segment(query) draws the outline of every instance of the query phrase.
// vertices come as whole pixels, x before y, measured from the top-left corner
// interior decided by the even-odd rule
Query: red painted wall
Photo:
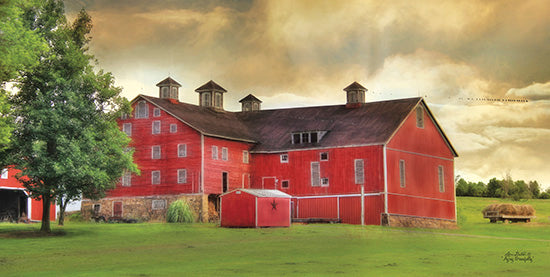
[[[416,113],[412,112],[388,144],[387,149],[388,179],[388,213],[450,219],[455,219],[454,164],[454,156],[424,109],[424,128],[416,128]],[[405,187],[400,186],[399,160],[405,161]],[[444,181],[445,187],[444,192],[440,192],[438,170],[439,165],[444,167]]]
[[[20,173],[20,170],[15,169],[8,166],[8,179],[0,179],[0,187],[17,188],[24,188],[22,184],[15,178],[16,174]],[[31,201],[30,212],[30,219],[38,221],[42,220],[43,207],[42,206],[42,201],[34,199],[28,199]],[[56,218],[56,206],[54,202],[50,208],[50,218],[53,222]],[[28,209],[28,204],[27,207]]]
[[[275,186],[275,188],[294,196],[327,195],[359,193],[361,187],[355,184],[355,176],[354,159],[365,159],[365,192],[378,192],[383,191],[383,154],[381,145],[370,146],[313,150],[293,151],[286,153],[289,156],[288,163],[281,163],[280,158],[281,153],[271,154],[253,154],[254,165],[252,169],[252,182],[251,187],[256,188],[262,188],[262,182],[265,186],[270,181],[268,177],[274,177],[278,180]],[[311,162],[320,162],[320,167],[321,177],[329,177],[329,186],[311,187]],[[328,152],[329,156],[328,161],[320,161],[320,154],[323,152]],[[283,180],[289,180],[289,188],[282,188],[281,184]]]
[[[135,150],[134,155],[134,161],[138,166],[142,175],[132,175],[131,186],[127,187],[123,187],[121,183],[117,184],[116,189],[109,192],[107,196],[131,196],[160,195],[186,193],[198,193],[200,188],[201,140],[198,132],[165,112],[161,110],[159,118],[153,116],[153,105],[147,103],[149,110],[149,118],[138,119],[131,117],[126,120],[119,120],[119,125],[122,130],[123,123],[132,123],[131,145]],[[184,184],[177,184],[177,169],[187,169],[187,182]],[[152,159],[152,152],[151,148],[156,145],[161,145],[161,159]],[[157,185],[152,185],[152,171],[160,170],[161,178],[161,182]],[[152,134],[152,127],[153,121],[161,120],[161,134]],[[187,157],[178,157],[178,144],[187,144]],[[177,133],[170,133],[170,124],[177,124]],[[140,101],[136,101],[133,105],[134,107]]]
[[[205,169],[204,192],[207,194],[219,194],[223,193],[222,188],[222,175],[224,171],[228,173],[228,191],[239,188],[248,188],[248,182],[252,160],[252,155],[249,154],[249,163],[247,164],[243,162],[243,151],[248,151],[252,146],[252,144],[205,136],[204,142],[205,146]],[[212,154],[212,146],[217,146],[218,150],[218,159],[213,159]],[[225,146],[228,150],[228,158],[226,162],[222,158],[222,150]]]
[[[257,204],[258,218],[257,227],[290,227],[290,198],[283,198],[259,197]],[[275,201],[275,204],[272,203]]]
[[[331,219],[340,218],[342,223],[353,224],[361,224],[361,203],[360,196],[345,196],[343,197],[315,198],[297,199],[292,200],[297,204],[297,218],[320,218]],[[365,196],[365,224],[370,225],[380,225],[380,215],[383,211],[383,195],[375,195],[373,196]]]
[[[221,202],[221,218],[220,222],[222,227],[255,227],[255,196],[247,193],[241,192],[240,194],[236,194],[236,192],[232,192],[223,196]]]

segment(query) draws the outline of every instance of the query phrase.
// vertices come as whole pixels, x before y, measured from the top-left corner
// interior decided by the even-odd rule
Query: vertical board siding
[[[233,193],[226,194],[222,197],[221,206],[221,221],[220,223],[222,227],[255,227],[255,197],[247,193],[242,192],[239,194]]]
[[[287,153],[289,158],[287,163],[280,163],[280,156],[282,153],[264,154],[258,153],[253,154],[254,166],[252,169],[252,182],[251,187],[256,188],[261,188],[263,177],[273,176],[277,178],[278,182],[275,188],[294,196],[326,195],[360,193],[360,187],[355,184],[355,159],[364,159],[365,189],[366,193],[383,191],[384,184],[383,177],[383,166],[382,145],[369,146],[312,150],[291,151]],[[329,178],[329,186],[311,186],[311,162],[319,162],[320,168],[320,178]],[[328,161],[320,161],[320,155],[323,152],[328,152]],[[281,187],[281,180],[289,180],[289,188],[284,188]]]
[[[290,215],[289,204],[290,198],[279,198],[263,197],[258,199],[257,205],[258,217],[257,227],[286,227],[290,226]]]
[[[416,216],[438,218],[453,220],[456,218],[454,202],[431,199],[425,199],[399,195],[388,195],[389,209],[389,214],[395,214]]]
[[[298,199],[297,201],[299,208],[298,218],[338,218],[337,203],[337,199],[332,197],[330,198],[314,198]]]

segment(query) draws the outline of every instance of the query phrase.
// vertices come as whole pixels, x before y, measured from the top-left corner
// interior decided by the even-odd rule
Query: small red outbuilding
[[[290,206],[291,196],[278,190],[256,189],[237,189],[221,195],[221,208],[220,219],[222,227],[289,227],[291,223]]]

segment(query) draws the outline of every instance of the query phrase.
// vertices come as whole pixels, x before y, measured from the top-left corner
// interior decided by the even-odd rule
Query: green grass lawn
[[[46,237],[34,237],[32,231],[39,230],[39,225],[9,224],[0,224],[0,276],[181,276],[304,275],[308,276],[329,275],[460,276],[474,275],[481,276],[544,276],[550,271],[550,200],[529,200],[537,211],[537,220],[528,224],[490,224],[482,218],[480,210],[497,199],[459,198],[460,214],[465,220],[460,229],[450,230],[408,229],[336,224],[294,225],[290,228],[244,229],[228,229],[209,224],[115,224],[69,223],[64,227],[54,227],[55,235]],[[533,262],[516,261],[509,264],[502,259],[505,253],[530,252]]]

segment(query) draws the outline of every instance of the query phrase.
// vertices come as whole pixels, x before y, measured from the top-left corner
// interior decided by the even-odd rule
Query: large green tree
[[[106,190],[114,186],[124,170],[138,171],[132,160],[132,152],[125,151],[130,139],[119,130],[116,120],[120,113],[129,111],[128,101],[120,96],[121,89],[114,86],[114,77],[109,73],[94,70],[94,57],[87,53],[88,36],[92,27],[91,19],[85,11],[81,11],[72,24],[67,23],[64,13],[63,1],[50,0],[24,13],[29,25],[46,40],[50,48],[40,58],[40,63],[31,71],[25,72],[20,82],[20,91],[12,99],[12,110],[17,119],[11,145],[11,159],[21,171],[19,178],[31,195],[43,200],[43,211],[41,231],[50,233],[50,204],[57,199],[63,203],[82,194],[88,197],[97,198],[102,196]]]
[[[10,115],[10,107],[7,100],[9,92],[4,89],[5,83],[16,80],[22,70],[27,70],[31,68],[39,62],[39,54],[46,49],[47,46],[44,41],[36,32],[30,29],[23,13],[35,4],[35,0],[0,0],[0,150],[7,146],[13,127],[13,119]]]

